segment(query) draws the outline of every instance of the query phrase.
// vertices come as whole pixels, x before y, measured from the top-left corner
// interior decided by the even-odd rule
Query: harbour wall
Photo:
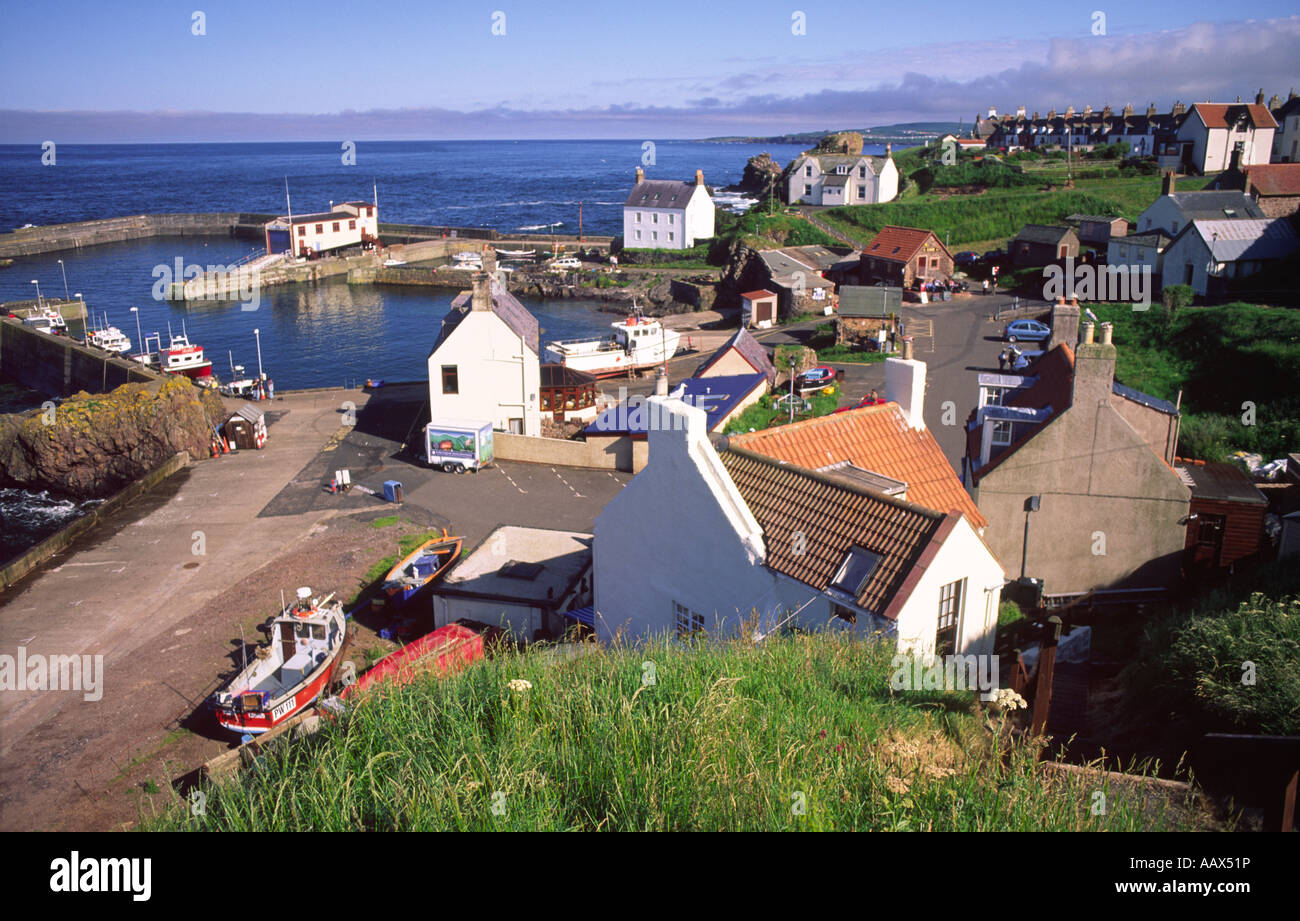
[[[107,517],[188,465],[190,461],[189,454],[181,451],[146,475],[119,490],[94,509],[0,568],[0,590],[6,589],[68,547],[79,537],[86,533]]]
[[[109,243],[166,236],[222,236],[259,241],[264,240],[264,224],[278,215],[241,212],[216,213],[144,214],[25,228],[0,235],[0,258],[30,256]],[[439,240],[518,242],[529,246],[552,242],[573,244],[578,243],[590,248],[608,249],[613,237],[564,234],[501,233],[492,228],[405,224],[380,222],[380,241],[388,245]]]
[[[618,470],[635,473],[644,467],[648,459],[648,442],[626,438],[579,441],[526,436],[498,431],[494,433],[494,452],[499,459],[560,466]]]
[[[34,390],[57,396],[67,396],[83,390],[93,393],[107,392],[125,383],[162,381],[164,376],[129,359],[77,342],[66,336],[56,336],[38,331],[18,320],[0,317],[0,371]]]

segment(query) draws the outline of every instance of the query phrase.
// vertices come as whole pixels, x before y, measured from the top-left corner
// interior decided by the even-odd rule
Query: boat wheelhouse
[[[108,351],[119,353],[129,352],[131,345],[130,339],[114,326],[105,326],[91,331],[89,340],[90,344]]]
[[[212,362],[205,358],[203,346],[191,343],[184,328],[180,335],[173,334],[169,325],[169,346],[164,349],[161,345],[160,334],[146,338],[146,353],[150,341],[156,344],[151,359],[144,362],[165,372],[179,374],[195,379],[203,379],[210,378],[212,374]]]
[[[675,354],[681,337],[680,333],[664,328],[658,319],[643,317],[638,313],[611,325],[614,331],[611,337],[556,341],[546,343],[544,361],[602,377],[625,374],[663,364]]]
[[[261,734],[286,721],[309,705],[325,690],[344,642],[345,620],[342,606],[332,593],[322,598],[313,598],[310,587],[298,588],[297,600],[272,621],[269,628],[270,644],[257,648],[253,662],[247,664],[212,700],[217,721],[222,727],[238,733]]]

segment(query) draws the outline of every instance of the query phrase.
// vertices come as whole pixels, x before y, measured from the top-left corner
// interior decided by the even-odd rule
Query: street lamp
[[[140,323],[138,306],[131,306],[130,311],[136,315],[137,331],[137,344],[139,348],[139,360],[144,364],[144,346]]]
[[[1029,529],[1029,522],[1030,514],[1039,510],[1041,503],[1041,495],[1031,495],[1025,499],[1024,503],[1025,519],[1024,534],[1022,552],[1021,580],[1026,577],[1027,550]]]
[[[262,366],[262,358],[260,348],[260,330],[256,328],[254,330],[257,346],[258,373],[259,371],[258,384],[259,392],[262,390],[264,378]]]
[[[40,292],[39,283],[37,279],[33,279],[30,283],[36,286],[38,305],[38,310],[43,310],[43,305]]]
[[[65,291],[65,301],[70,299],[68,295],[68,286],[65,267],[62,259],[58,259],[58,263],[61,269]]]

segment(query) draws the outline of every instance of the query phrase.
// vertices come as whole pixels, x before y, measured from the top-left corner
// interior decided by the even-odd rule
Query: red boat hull
[[[217,707],[216,712],[217,721],[222,727],[237,733],[261,734],[268,731],[288,720],[312,703],[321,693],[332,669],[330,663],[325,663],[317,671],[312,680],[298,690],[291,698],[287,697],[271,710],[238,712],[231,708]]]

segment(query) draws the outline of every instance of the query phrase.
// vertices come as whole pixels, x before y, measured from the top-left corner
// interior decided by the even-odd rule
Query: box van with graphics
[[[476,471],[492,462],[494,455],[493,430],[491,423],[462,420],[444,420],[431,421],[425,428],[425,442],[428,464],[450,473],[463,473],[469,470]]]

